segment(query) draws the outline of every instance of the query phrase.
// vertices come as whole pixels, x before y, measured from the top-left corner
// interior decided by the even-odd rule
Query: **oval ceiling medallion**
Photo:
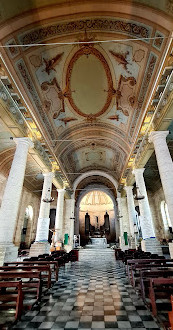
[[[108,65],[103,55],[96,49],[94,47],[86,45],[75,53],[70,62],[67,70],[66,81],[66,97],[68,98],[69,102],[72,107],[79,115],[90,118],[94,118],[99,116],[105,112],[108,108],[111,102],[113,93],[113,85],[111,73]]]

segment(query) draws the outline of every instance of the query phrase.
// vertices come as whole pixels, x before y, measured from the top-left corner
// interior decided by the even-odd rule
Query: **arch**
[[[73,186],[74,194],[75,194],[76,189],[79,183],[86,178],[90,176],[101,176],[106,178],[110,180],[117,191],[118,186],[118,182],[109,174],[102,171],[98,171],[94,170],[92,171],[91,171],[81,174],[74,182]]]
[[[77,207],[79,207],[81,201],[85,195],[94,190],[98,190],[102,191],[108,195],[111,199],[115,209],[116,205],[116,199],[115,197],[109,189],[105,188],[105,186],[101,185],[97,184],[99,185],[90,186],[86,187],[86,190],[85,191],[81,191],[81,192],[78,197],[77,203]]]
[[[166,229],[169,227],[172,227],[172,225],[169,214],[167,205],[165,201],[163,200],[160,205],[162,218],[165,230]]]

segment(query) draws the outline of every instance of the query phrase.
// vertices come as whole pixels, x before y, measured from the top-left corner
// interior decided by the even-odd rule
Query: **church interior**
[[[173,0],[0,0],[0,329],[84,329],[88,330],[119,329],[173,329],[173,128]]]

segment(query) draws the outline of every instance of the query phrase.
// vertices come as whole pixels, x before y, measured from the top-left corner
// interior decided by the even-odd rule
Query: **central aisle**
[[[50,295],[44,296],[40,311],[31,311],[22,317],[23,321],[18,323],[15,327],[19,329],[24,328],[28,330],[36,328],[43,329],[90,329],[127,329],[134,329],[138,330],[147,329],[161,329],[152,318],[151,313],[147,310],[142,301],[135,293],[131,286],[128,283],[127,278],[120,262],[116,261],[114,255],[114,251],[108,249],[100,250],[89,250],[85,249],[80,251],[79,262],[68,264],[60,269],[59,280],[50,291]]]

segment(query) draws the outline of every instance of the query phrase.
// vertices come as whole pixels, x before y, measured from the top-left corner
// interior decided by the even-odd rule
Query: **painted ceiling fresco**
[[[141,19],[137,20],[118,16],[113,18],[100,16],[79,19],[45,22],[40,25],[27,27],[17,30],[5,38],[3,42],[6,45],[19,43],[24,45],[21,49],[16,47],[7,49],[6,53],[15,71],[35,110],[38,120],[44,125],[46,134],[48,135],[55,153],[63,169],[72,183],[79,174],[91,170],[103,170],[110,173],[118,182],[120,178],[134,144],[136,135],[142,122],[146,104],[166,46],[166,39],[158,38],[168,36],[170,32],[153,22],[145,22]],[[25,45],[35,43],[50,42],[80,42],[80,44],[56,45],[51,45],[32,47],[26,47]],[[91,43],[98,40],[110,40],[110,42]]]

